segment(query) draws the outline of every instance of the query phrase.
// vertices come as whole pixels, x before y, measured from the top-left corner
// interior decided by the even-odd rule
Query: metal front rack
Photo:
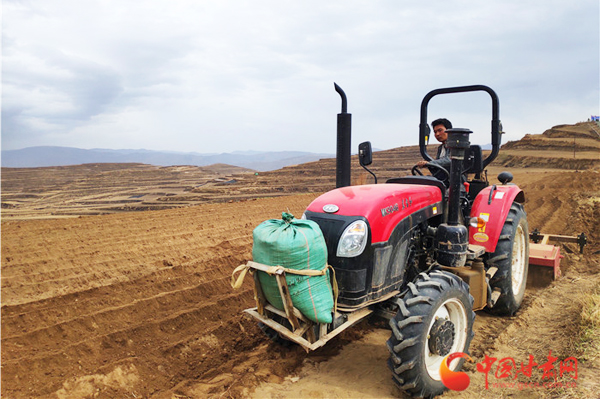
[[[281,336],[302,346],[307,352],[322,347],[330,340],[349,327],[355,324],[372,313],[372,309],[364,308],[348,312],[342,312],[334,311],[333,318],[334,323],[317,323],[307,318],[294,306],[286,280],[286,270],[291,273],[294,272],[280,267],[270,266],[250,261],[245,265],[253,276],[256,307],[244,310],[250,315],[274,330]],[[268,303],[264,294],[256,271],[261,271],[275,277],[282,300],[284,309],[280,310]],[[276,319],[288,322],[288,326],[281,323]]]

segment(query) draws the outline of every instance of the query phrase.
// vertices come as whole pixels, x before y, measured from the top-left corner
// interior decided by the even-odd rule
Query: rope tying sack
[[[273,266],[261,265],[264,269],[263,271],[271,275],[281,274],[281,272],[306,276],[321,276],[326,274],[327,270],[331,270],[332,276],[331,281],[334,297],[334,312],[337,311],[338,287],[337,281],[335,277],[335,270],[331,265],[327,264],[326,267],[321,270],[308,270],[310,269],[301,270],[291,269],[280,266]],[[247,273],[253,274],[256,269],[251,264],[254,262],[249,262],[246,264],[240,265],[232,271],[231,286],[235,289],[239,289],[242,285]],[[236,273],[240,273],[236,280]]]
[[[308,276],[321,276],[326,274],[326,270],[329,268],[333,269],[330,265],[326,265],[328,266],[322,270],[300,270],[285,268],[281,266],[265,266],[265,270],[262,270],[271,275],[281,274],[281,271],[292,274]],[[248,271],[252,274],[254,269],[249,263],[247,264],[241,265],[235,268],[232,274],[231,286],[235,289],[239,289],[243,283],[243,281]],[[240,274],[236,281],[235,274],[239,272]]]

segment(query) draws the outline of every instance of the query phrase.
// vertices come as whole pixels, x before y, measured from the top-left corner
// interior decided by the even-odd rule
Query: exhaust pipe
[[[335,91],[341,96],[342,106],[341,113],[337,115],[337,139],[336,162],[336,188],[351,186],[351,114],[347,113],[347,100],[345,92],[334,82]]]
[[[442,223],[438,228],[436,232],[437,260],[442,266],[457,267],[461,267],[466,264],[469,240],[469,236],[467,227],[460,223],[460,195],[462,168],[466,149],[470,148],[469,136],[472,132],[467,129],[454,128],[447,130],[448,134],[447,145],[450,152],[451,164],[449,188],[448,211],[448,216],[447,223]]]

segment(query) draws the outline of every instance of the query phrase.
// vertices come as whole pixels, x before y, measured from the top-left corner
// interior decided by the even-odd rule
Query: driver
[[[428,163],[435,164],[449,171],[450,169],[451,161],[449,156],[449,152],[446,146],[446,142],[448,137],[446,130],[452,128],[452,124],[448,119],[440,118],[433,121],[431,124],[436,139],[441,143],[438,148],[437,151],[436,159],[432,161],[421,160],[416,164],[421,168],[425,167]],[[430,171],[434,176],[441,180],[445,179],[445,176],[438,176],[438,174],[444,174],[436,168],[431,168]]]

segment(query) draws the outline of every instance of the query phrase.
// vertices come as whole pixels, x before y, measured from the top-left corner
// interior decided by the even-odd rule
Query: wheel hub
[[[455,332],[455,327],[453,322],[449,320],[441,318],[438,318],[434,323],[429,334],[428,345],[431,353],[441,356],[447,355],[450,351],[454,342]]]

